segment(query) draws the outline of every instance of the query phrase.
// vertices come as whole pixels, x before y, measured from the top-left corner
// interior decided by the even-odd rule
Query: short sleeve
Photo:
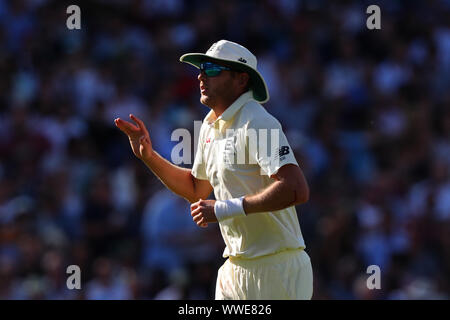
[[[195,178],[202,180],[208,180],[206,173],[206,168],[204,158],[203,156],[204,152],[204,142],[203,133],[202,135],[203,131],[202,129],[199,135],[199,139],[197,144],[197,148],[191,173]]]
[[[252,120],[248,123],[247,130],[247,134],[248,138],[247,143],[247,148],[250,161],[259,165],[261,169],[261,173],[269,176],[269,177],[278,172],[281,167],[287,164],[293,164],[298,165],[291,147],[286,137],[278,120],[269,114],[262,118]]]

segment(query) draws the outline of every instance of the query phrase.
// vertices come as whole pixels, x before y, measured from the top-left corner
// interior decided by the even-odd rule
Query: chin
[[[200,101],[203,105],[209,106],[211,102],[211,100],[208,96],[202,95],[201,94]]]

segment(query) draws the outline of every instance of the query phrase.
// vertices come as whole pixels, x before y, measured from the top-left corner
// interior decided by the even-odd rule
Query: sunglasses
[[[210,62],[200,63],[200,71],[204,71],[207,76],[210,77],[215,77],[219,75],[220,75],[223,70],[231,70],[230,68],[224,67]]]

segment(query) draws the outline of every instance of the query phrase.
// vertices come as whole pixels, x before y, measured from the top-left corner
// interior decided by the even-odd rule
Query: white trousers
[[[311,262],[307,253],[301,249],[296,250],[289,250],[274,254],[253,259],[246,259],[229,257],[219,269],[217,278],[215,300],[307,300],[311,299],[313,291],[313,275]]]

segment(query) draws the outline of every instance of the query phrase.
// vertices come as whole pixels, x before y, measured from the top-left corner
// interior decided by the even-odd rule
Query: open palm
[[[153,151],[152,146],[151,140],[148,132],[143,122],[138,118],[131,114],[130,113],[130,117],[137,125],[127,121],[118,118],[114,120],[116,126],[123,132],[128,136],[132,150],[136,157],[142,160],[145,160],[150,158]]]

